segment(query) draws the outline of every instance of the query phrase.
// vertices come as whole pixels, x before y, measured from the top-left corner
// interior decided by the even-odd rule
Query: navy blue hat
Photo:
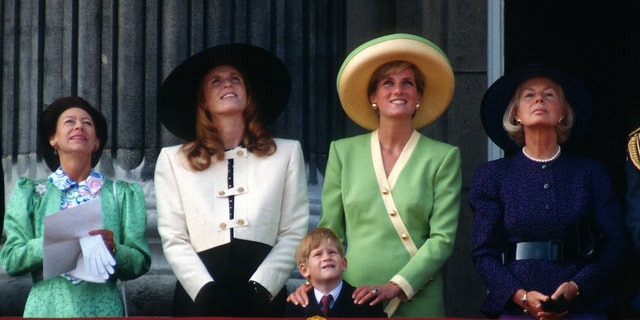
[[[541,65],[532,65],[525,68],[506,74],[494,82],[487,90],[482,100],[481,107],[481,119],[485,132],[493,142],[508,153],[516,152],[520,147],[509,136],[503,126],[503,116],[518,86],[526,80],[536,77],[544,77],[552,80],[561,86],[569,103],[575,114],[575,118],[571,133],[567,141],[562,146],[571,146],[576,144],[587,132],[593,116],[593,102],[589,92],[581,81],[559,68]]]
[[[213,68],[222,65],[229,65],[239,70],[244,76],[252,89],[258,104],[261,117],[265,124],[269,124],[274,121],[284,108],[289,98],[291,87],[290,74],[282,61],[272,53],[262,48],[246,44],[226,44],[209,48],[193,55],[176,67],[160,86],[157,98],[158,117],[168,130],[178,137],[187,140],[194,140],[196,136],[196,125],[197,93],[203,77]]]

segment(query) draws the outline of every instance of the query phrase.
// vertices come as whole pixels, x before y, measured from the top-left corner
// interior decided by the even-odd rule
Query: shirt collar
[[[343,284],[342,280],[334,289],[329,292],[330,295],[332,295],[333,299],[331,302],[331,307],[334,304],[341,291]],[[325,294],[318,290],[314,288],[314,292],[317,303],[320,304],[320,301]]]
[[[87,179],[78,183],[73,181],[60,167],[48,177],[49,181],[58,189],[61,191],[65,191],[82,186],[86,186],[88,191],[89,191],[90,195],[94,196],[98,194],[101,188],[104,183],[104,177],[100,174],[96,172],[92,169]]]

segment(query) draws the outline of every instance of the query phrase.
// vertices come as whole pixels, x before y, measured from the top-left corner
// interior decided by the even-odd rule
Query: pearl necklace
[[[557,149],[557,150],[554,155],[546,159],[536,158],[526,153],[526,146],[522,148],[522,153],[529,159],[536,162],[549,162],[554,160],[558,158],[561,152],[561,148],[558,144]]]

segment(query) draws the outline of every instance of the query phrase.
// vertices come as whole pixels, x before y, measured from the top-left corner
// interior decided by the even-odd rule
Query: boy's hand
[[[305,308],[309,303],[309,301],[307,293],[313,288],[310,284],[305,283],[300,286],[292,293],[287,297],[287,302],[290,302],[297,306],[297,305],[301,305]]]
[[[403,293],[399,286],[390,282],[385,284],[377,285],[371,285],[361,286],[357,287],[352,296],[355,304],[363,304],[369,301],[372,301],[368,304],[372,306],[379,303],[384,300],[392,299],[399,296]]]

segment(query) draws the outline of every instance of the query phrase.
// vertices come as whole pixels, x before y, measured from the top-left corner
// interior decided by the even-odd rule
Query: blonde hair
[[[211,116],[204,106],[205,102],[205,97],[203,87],[205,82],[201,81],[197,94],[198,98],[196,114],[196,140],[190,143],[183,145],[182,150],[186,155],[188,162],[192,169],[199,171],[209,168],[211,164],[211,157],[215,155],[215,159],[219,161],[224,160],[225,149],[216,127]],[[242,144],[251,152],[259,157],[271,155],[276,152],[276,145],[272,135],[260,117],[259,107],[255,101],[251,87],[245,76],[241,74],[242,79],[245,85],[247,96],[247,106],[243,113],[246,126]]]
[[[405,61],[397,60],[399,61],[392,61],[384,64],[376,69],[369,82],[367,93],[368,98],[375,92],[380,81],[384,78],[390,74],[394,73],[399,72],[407,68],[409,68],[413,71],[416,84],[417,91],[420,95],[424,95],[425,83],[424,76],[416,66],[412,63]]]
[[[301,241],[298,246],[295,254],[296,260],[296,264],[299,265],[302,263],[307,263],[311,251],[312,251],[320,246],[322,242],[326,240],[327,242],[335,245],[341,257],[344,257],[345,255],[344,249],[338,237],[331,229],[327,228],[320,227],[310,231]]]
[[[518,100],[524,89],[523,85],[526,81],[525,79],[517,88],[508,105],[503,116],[503,126],[510,138],[519,146],[524,146],[524,130],[522,126],[518,124],[515,118],[518,106]],[[550,80],[555,85],[558,92],[560,105],[561,109],[565,111],[565,117],[555,126],[558,143],[564,143],[569,137],[574,123],[575,115],[573,110],[566,97],[562,88],[558,83],[551,79],[545,77],[543,78]]]

